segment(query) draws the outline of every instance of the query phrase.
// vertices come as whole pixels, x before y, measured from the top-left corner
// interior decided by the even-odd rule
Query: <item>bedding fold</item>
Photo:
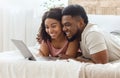
[[[82,76],[79,78],[120,78],[120,68],[119,70],[120,64],[120,60],[118,60],[112,63],[102,64],[93,64],[85,63],[85,64],[81,66],[80,76]]]

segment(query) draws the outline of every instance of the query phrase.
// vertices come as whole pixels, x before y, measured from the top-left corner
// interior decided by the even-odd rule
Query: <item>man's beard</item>
[[[78,38],[81,38],[81,33],[79,29],[77,32],[77,33],[70,38],[67,38],[69,42],[73,41]]]

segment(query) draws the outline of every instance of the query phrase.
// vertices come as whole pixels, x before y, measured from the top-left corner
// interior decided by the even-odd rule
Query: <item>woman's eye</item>
[[[56,26],[57,25],[52,25],[52,28],[55,28]]]
[[[50,28],[46,26],[45,26],[46,29]]]

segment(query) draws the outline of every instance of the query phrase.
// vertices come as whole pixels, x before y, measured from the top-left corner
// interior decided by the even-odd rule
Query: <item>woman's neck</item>
[[[62,34],[58,37],[60,38],[53,39],[51,42],[51,43],[53,46],[53,47],[58,49],[62,48],[66,41],[67,40],[64,34]]]
[[[63,34],[62,34],[57,38],[52,40],[52,41],[59,42],[66,40],[66,36]]]

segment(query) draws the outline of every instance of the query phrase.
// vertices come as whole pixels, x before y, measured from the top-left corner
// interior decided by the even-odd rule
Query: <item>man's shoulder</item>
[[[86,31],[84,32],[94,32],[92,31],[96,32],[99,32],[101,30],[98,26],[97,24],[93,24],[89,23],[86,27]]]
[[[95,24],[88,24],[82,34],[83,36],[87,36],[91,34],[94,34],[92,35],[97,34],[101,34],[102,32],[100,28]]]

